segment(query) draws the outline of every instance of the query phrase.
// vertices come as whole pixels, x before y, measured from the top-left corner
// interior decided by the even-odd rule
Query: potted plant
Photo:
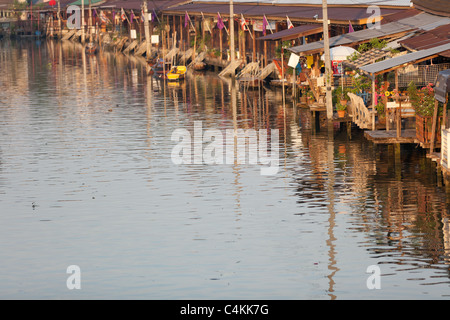
[[[345,104],[337,103],[336,108],[338,115],[339,118],[341,118],[345,117],[346,109],[347,109],[347,105]]]
[[[308,103],[310,103],[314,102],[315,98],[313,93],[310,89],[307,93],[307,99]]]
[[[432,133],[432,120],[434,109],[435,102],[434,95],[434,90],[431,83],[424,87],[418,89],[412,81],[408,87],[408,93],[411,104],[415,110],[416,114],[416,135],[417,139],[423,143],[427,143],[430,142]],[[439,108],[438,112],[437,127],[438,129],[440,127],[440,123],[442,120],[442,108]],[[436,137],[436,142],[440,142],[440,130],[437,130]]]
[[[307,90],[303,89],[300,89],[301,94],[300,97],[300,102],[304,104],[308,103],[307,102]]]

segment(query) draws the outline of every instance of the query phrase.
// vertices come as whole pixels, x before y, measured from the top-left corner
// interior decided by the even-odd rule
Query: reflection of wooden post
[[[430,144],[430,153],[434,152],[434,149],[436,134],[437,119],[438,113],[438,102],[439,101],[435,100],[434,113],[433,112],[432,127],[432,132]]]

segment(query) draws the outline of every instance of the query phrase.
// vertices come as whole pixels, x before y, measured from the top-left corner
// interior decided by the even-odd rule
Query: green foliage
[[[362,53],[370,50],[375,48],[380,49],[382,49],[386,47],[388,42],[385,40],[379,40],[378,38],[374,38],[369,41],[369,42],[361,44],[359,46],[357,50],[360,53]]]
[[[432,116],[434,111],[435,100],[434,95],[434,90],[431,83],[426,86],[419,89],[416,86],[414,82],[411,82],[408,87],[407,91],[408,91],[409,98],[413,107],[418,115],[423,116]]]
[[[342,105],[339,101],[336,105],[336,110],[341,111],[345,111],[347,109],[347,105],[343,104]]]
[[[283,41],[281,45],[276,48],[275,53],[276,58],[281,58],[282,49],[284,48],[284,49],[292,47],[292,42],[290,41]],[[286,56],[286,51],[285,54]]]
[[[385,106],[383,102],[379,100],[377,106],[376,104],[375,108],[379,116],[385,116]]]

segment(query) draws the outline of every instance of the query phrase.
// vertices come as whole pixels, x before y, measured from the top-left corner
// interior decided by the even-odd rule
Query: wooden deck
[[[397,134],[396,130],[388,130],[390,131],[383,130],[365,131],[364,135],[366,139],[370,140],[376,144],[394,144],[398,143],[403,144],[414,144],[419,142],[416,139],[416,133],[415,129],[401,130],[401,136],[397,138]]]

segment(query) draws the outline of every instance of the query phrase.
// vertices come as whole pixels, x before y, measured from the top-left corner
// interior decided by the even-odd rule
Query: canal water
[[[423,150],[415,146],[403,146],[399,156],[388,146],[375,146],[364,139],[362,132],[354,127],[349,137],[345,128],[317,128],[308,111],[293,105],[288,96],[284,108],[281,90],[274,88],[252,89],[234,84],[212,72],[188,73],[185,81],[168,84],[147,75],[145,63],[136,58],[105,52],[93,56],[85,55],[80,44],[45,41],[16,41],[2,40],[0,48],[0,299],[39,299],[448,299],[450,295],[450,242],[448,194],[431,161],[427,159]],[[261,174],[262,163],[241,161],[219,164],[174,163],[173,151],[178,142],[171,139],[177,128],[193,134],[197,122],[205,129],[243,129],[279,133],[278,141],[272,141],[279,149],[278,173],[270,175]]]

